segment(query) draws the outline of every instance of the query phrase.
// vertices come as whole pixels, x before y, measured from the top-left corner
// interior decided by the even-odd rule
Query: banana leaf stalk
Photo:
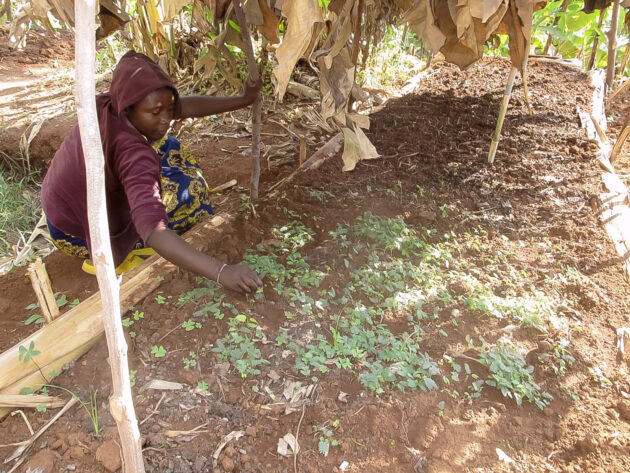
[[[501,132],[506,112],[511,95],[513,85],[517,70],[517,68],[513,66],[508,77],[507,83],[500,109],[497,123],[488,156],[488,163],[492,164],[498,147]]]
[[[262,123],[261,124],[262,104],[262,98],[260,93],[253,105],[252,114],[252,140],[251,163],[250,190],[250,197],[253,201],[258,199],[258,195],[260,175],[260,147]],[[248,66],[249,74],[254,81],[258,81],[260,77],[260,73],[255,59],[252,42],[248,29],[247,21],[239,0],[233,0],[234,8],[243,39]]]

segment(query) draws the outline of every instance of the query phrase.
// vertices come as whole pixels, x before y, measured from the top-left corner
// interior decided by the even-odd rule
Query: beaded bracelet
[[[219,283],[219,280],[222,272],[226,266],[229,266],[225,263],[224,263],[219,270],[217,275],[216,282]]]

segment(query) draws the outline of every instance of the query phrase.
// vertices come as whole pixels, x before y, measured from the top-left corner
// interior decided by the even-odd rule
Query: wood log
[[[102,314],[100,293],[96,293],[78,305],[0,355],[0,394],[19,394],[23,388],[30,388],[36,391],[62,371],[64,365],[86,353],[100,338],[103,334]],[[157,276],[165,277],[178,270],[178,267],[160,257],[156,254],[124,276],[120,292],[121,307],[125,308],[135,305],[160,285]],[[227,218],[219,215],[187,232],[185,239],[190,242],[202,235],[207,240],[207,234],[221,225]],[[40,353],[26,363],[19,360],[19,346],[28,347],[32,341]],[[10,408],[0,408],[0,418],[10,412]]]
[[[321,94],[319,91],[312,88],[306,85],[293,81],[289,81],[286,92],[297,97],[302,98],[313,101],[319,101],[321,98]]]
[[[38,258],[30,264],[28,268],[28,272],[31,283],[42,311],[43,316],[47,323],[51,323],[60,313],[51,285],[51,283],[41,258]]]
[[[0,394],[0,407],[8,407],[35,408],[41,405],[45,405],[48,408],[56,408],[61,407],[67,402],[62,399],[54,396],[40,395],[20,395]]]

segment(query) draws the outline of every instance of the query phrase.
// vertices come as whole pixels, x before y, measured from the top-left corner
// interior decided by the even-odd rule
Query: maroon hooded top
[[[97,110],[105,160],[104,169],[108,217],[113,258],[116,265],[121,263],[141,237],[145,241],[156,228],[168,226],[168,218],[160,197],[160,180],[161,168],[160,159],[150,144],[127,119],[125,109],[159,88],[168,87],[172,89],[175,100],[174,116],[178,117],[182,111],[178,93],[168,75],[155,63],[145,55],[130,51],[122,57],[114,71],[110,91],[96,96]],[[85,240],[91,253],[87,208],[86,171],[79,129],[77,124],[65,139],[53,159],[42,185],[41,195],[43,208],[50,222],[56,227],[66,233]]]

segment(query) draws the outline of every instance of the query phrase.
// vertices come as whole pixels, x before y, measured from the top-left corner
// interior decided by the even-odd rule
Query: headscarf
[[[134,51],[129,51],[121,58],[114,71],[109,92],[98,96],[97,103],[99,109],[110,105],[118,116],[122,118],[125,111],[128,107],[140,101],[150,93],[160,88],[167,87],[171,89],[175,99],[174,108],[176,117],[180,115],[181,104],[178,92],[168,74],[157,64],[145,55]]]

